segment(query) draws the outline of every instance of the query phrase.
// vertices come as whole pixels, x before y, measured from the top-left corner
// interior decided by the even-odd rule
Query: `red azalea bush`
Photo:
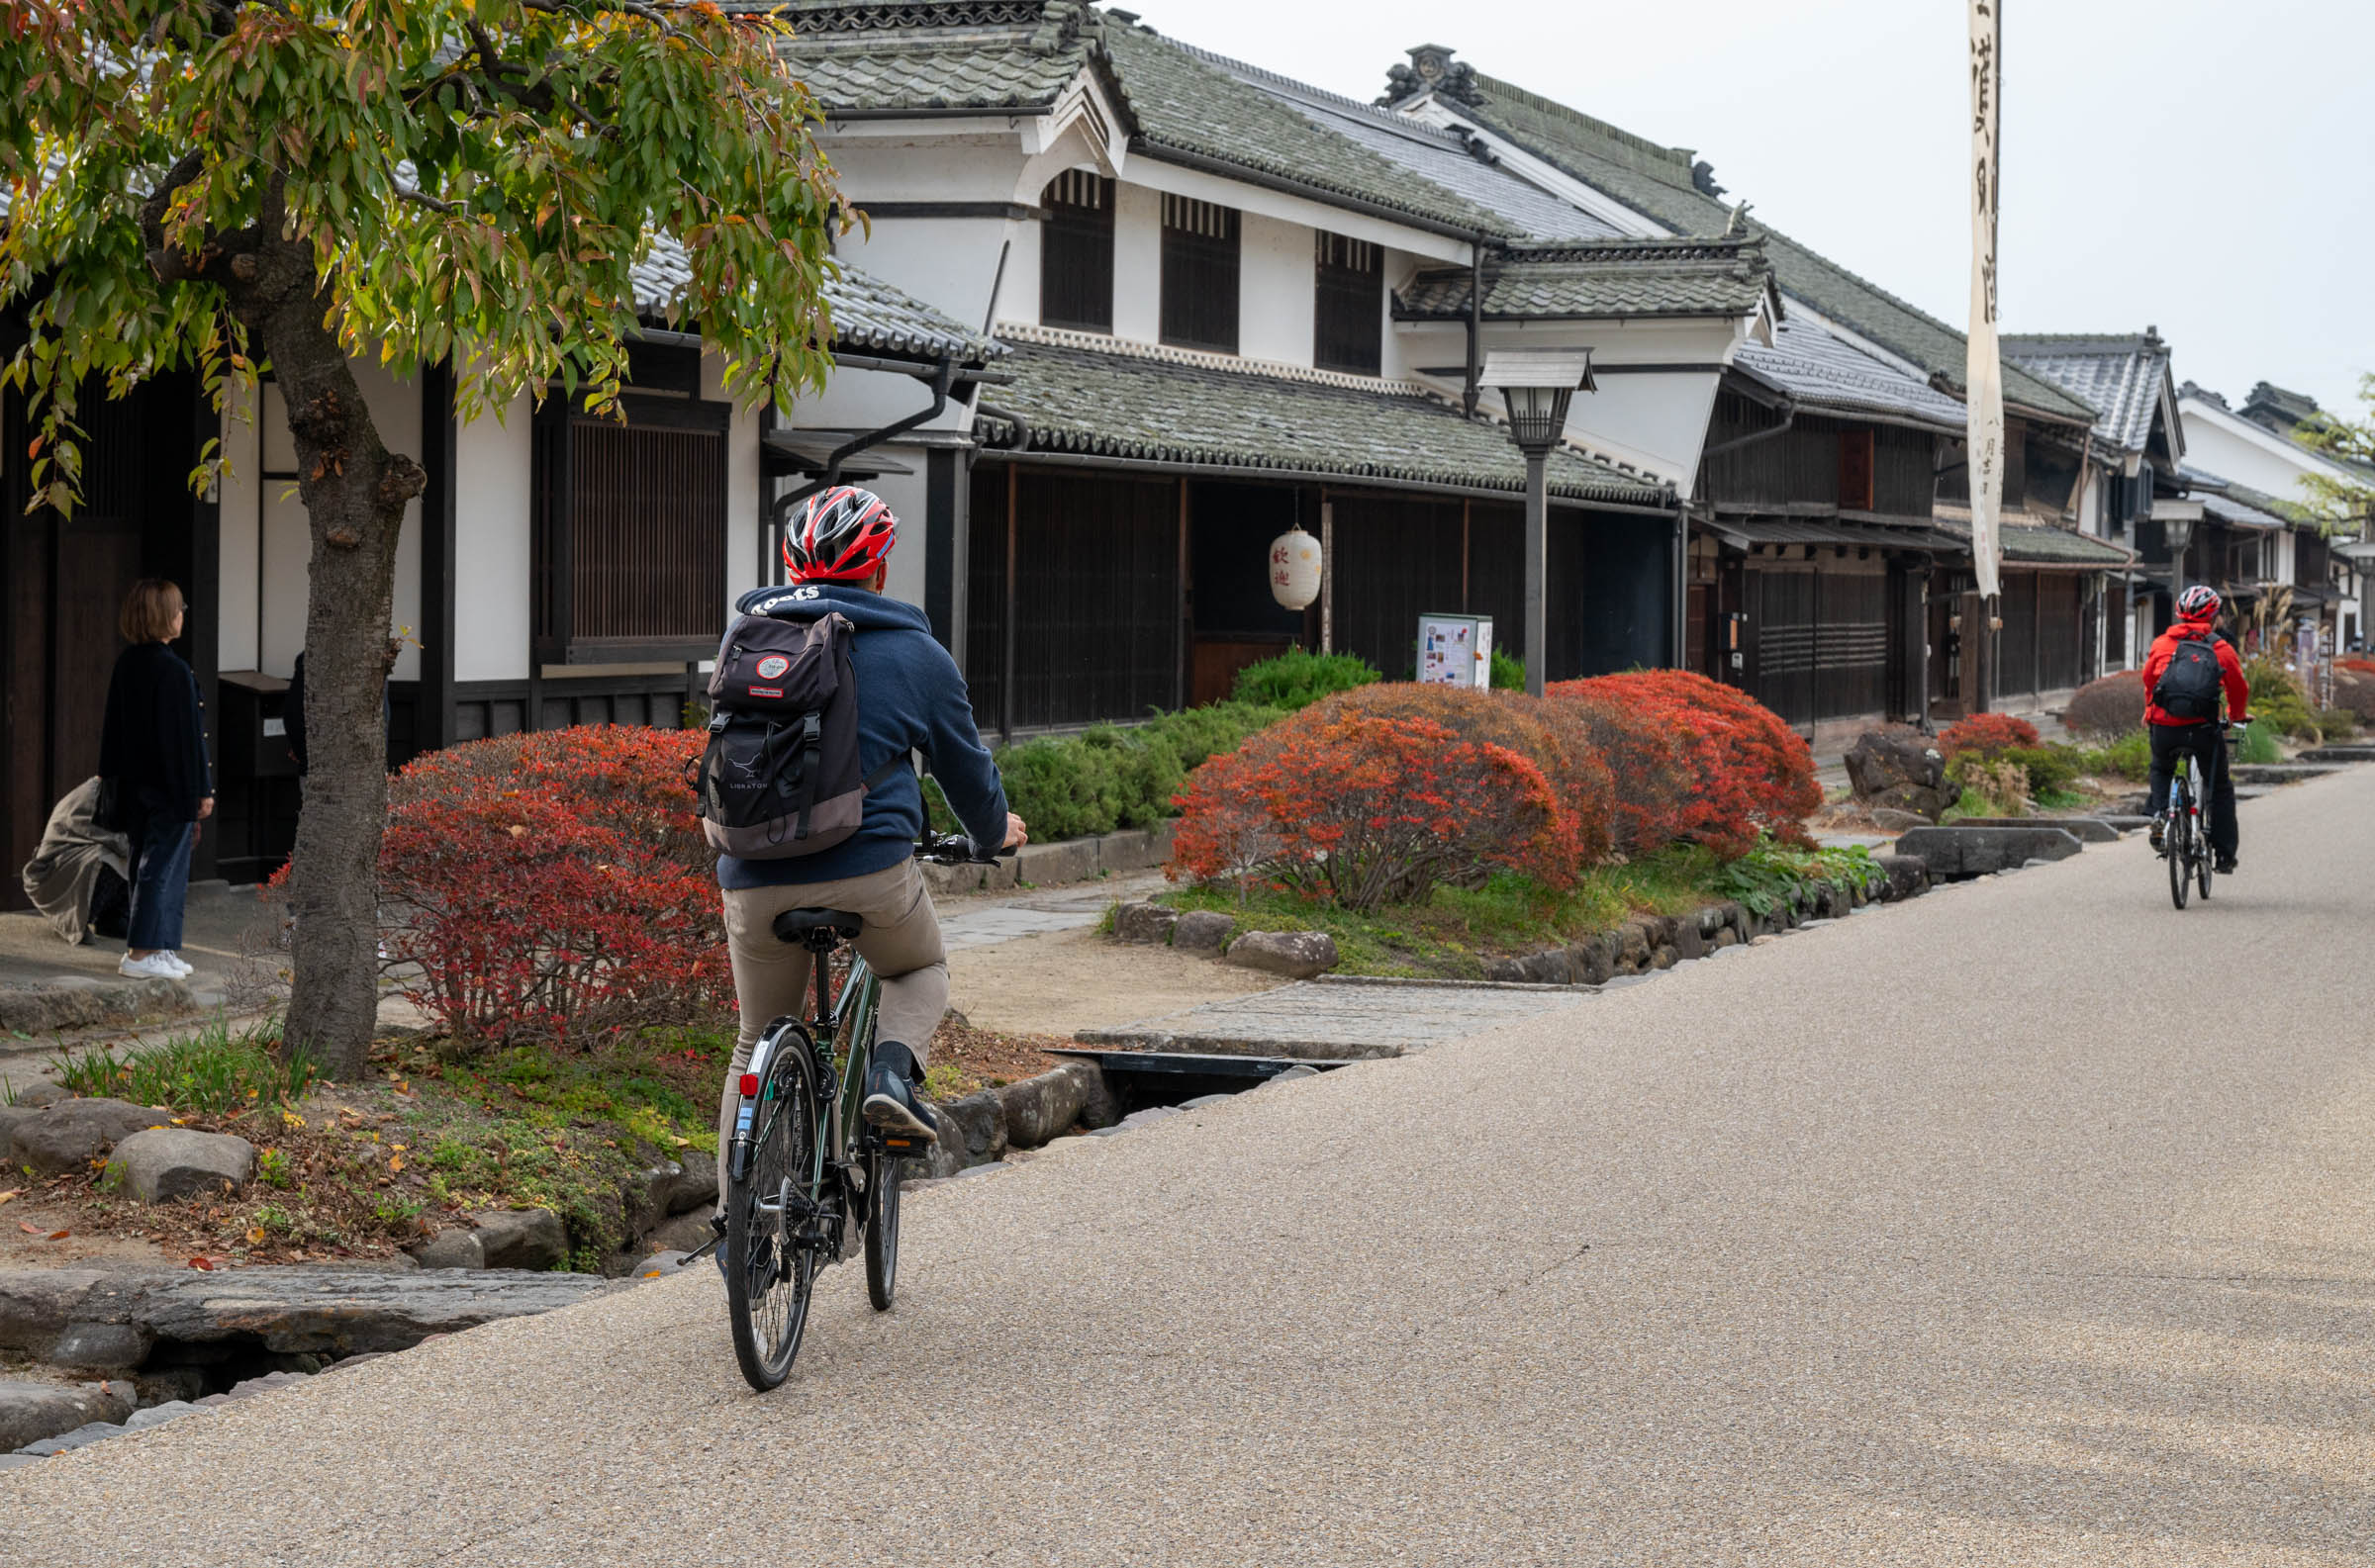
[[[1998,713],[1972,714],[1948,727],[1940,738],[1941,749],[1949,761],[1967,753],[1977,753],[1991,762],[2010,750],[2036,750],[2042,742],[2034,724],[2015,716]]]
[[[1553,692],[1543,705],[1600,759],[1612,779],[1610,847],[1630,861],[1693,836],[1688,817],[1695,778],[1685,731],[1626,705],[1601,698]]]
[[[1610,767],[1592,736],[1558,708],[1517,692],[1401,682],[1371,684],[1321,700],[1310,709],[1316,722],[1352,717],[1417,720],[1439,724],[1464,741],[1500,746],[1535,763],[1573,823],[1579,864],[1593,864],[1605,859],[1610,849],[1614,788]]]
[[[1467,739],[1431,720],[1324,713],[1315,708],[1279,722],[1197,770],[1176,802],[1183,810],[1174,845],[1173,872],[1204,879],[1247,876],[1358,910],[1426,898],[1440,881],[1474,881],[1497,867],[1518,871],[1554,887],[1571,883],[1579,859],[1574,821],[1536,763],[1505,746]]]
[[[726,1010],[733,996],[712,857],[699,831],[687,775],[704,742],[700,734],[605,725],[503,737],[426,754],[396,777],[380,854],[384,946],[390,961],[420,966],[406,992],[454,1040],[473,1044],[573,1043],[638,1025],[687,1021]]]
[[[1822,805],[1823,796],[1808,744],[1773,713],[1740,691],[1684,670],[1640,671],[1555,684],[1549,689],[1553,697],[1581,698],[1627,713],[1671,733],[1680,752],[1686,780],[1670,819],[1645,827],[1704,845],[1728,859],[1747,853],[1763,833],[1791,842],[1807,842],[1802,819]],[[1629,781],[1619,796],[1635,789]]]
[[[2065,727],[2080,737],[2108,744],[2141,727],[2144,701],[2141,672],[2128,671],[2108,675],[2077,689],[2062,716]],[[1948,731],[1949,736],[1963,727],[1960,723]]]
[[[2333,707],[2352,715],[2362,728],[2375,724],[2375,665],[2356,660],[2338,662],[2333,675]]]

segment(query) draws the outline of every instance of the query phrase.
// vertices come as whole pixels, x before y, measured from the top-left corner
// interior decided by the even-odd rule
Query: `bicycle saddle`
[[[779,914],[772,923],[773,934],[786,944],[799,943],[820,951],[833,947],[835,940],[850,941],[856,938],[863,926],[862,917],[852,913],[823,908],[794,908]]]

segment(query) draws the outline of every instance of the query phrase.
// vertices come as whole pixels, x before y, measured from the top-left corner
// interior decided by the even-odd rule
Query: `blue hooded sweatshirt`
[[[969,836],[985,847],[1003,843],[1008,807],[995,764],[981,741],[964,680],[949,653],[932,637],[926,615],[915,606],[843,584],[823,583],[754,590],[737,600],[737,611],[803,622],[836,611],[854,623],[851,660],[858,700],[859,768],[868,777],[887,762],[919,750]],[[720,855],[716,870],[721,888],[738,889],[840,880],[883,871],[909,858],[926,822],[921,787],[911,770],[901,768],[866,796],[860,828],[851,838],[828,850],[808,856],[754,861]]]

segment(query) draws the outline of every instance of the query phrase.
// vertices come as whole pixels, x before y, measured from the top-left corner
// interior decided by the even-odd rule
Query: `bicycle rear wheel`
[[[2211,897],[2215,858],[2208,841],[2206,831],[2197,831],[2193,837],[2197,858],[2199,891],[2204,899]]]
[[[803,1337],[817,1260],[814,1249],[802,1244],[801,1233],[818,1214],[822,1197],[817,1138],[822,1116],[811,1055],[804,1038],[789,1035],[769,1062],[744,1173],[728,1182],[724,1251],[730,1326],[737,1362],[750,1386],[763,1392],[779,1386],[788,1374]]]
[[[2191,812],[2182,796],[2174,796],[2165,835],[2170,891],[2174,907],[2180,911],[2187,907],[2192,872]]]
[[[904,1157],[879,1152],[868,1156],[865,1247],[869,1300],[876,1311],[887,1311],[893,1304],[898,1270],[899,1221]]]

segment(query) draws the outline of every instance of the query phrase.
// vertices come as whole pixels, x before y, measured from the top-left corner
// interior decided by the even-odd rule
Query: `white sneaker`
[[[184,971],[169,953],[159,951],[138,960],[128,953],[119,964],[119,973],[127,977],[140,978],[179,979]]]
[[[195,972],[195,967],[179,956],[177,952],[168,950],[164,952],[162,956],[169,960],[178,969],[182,977],[187,977]]]

